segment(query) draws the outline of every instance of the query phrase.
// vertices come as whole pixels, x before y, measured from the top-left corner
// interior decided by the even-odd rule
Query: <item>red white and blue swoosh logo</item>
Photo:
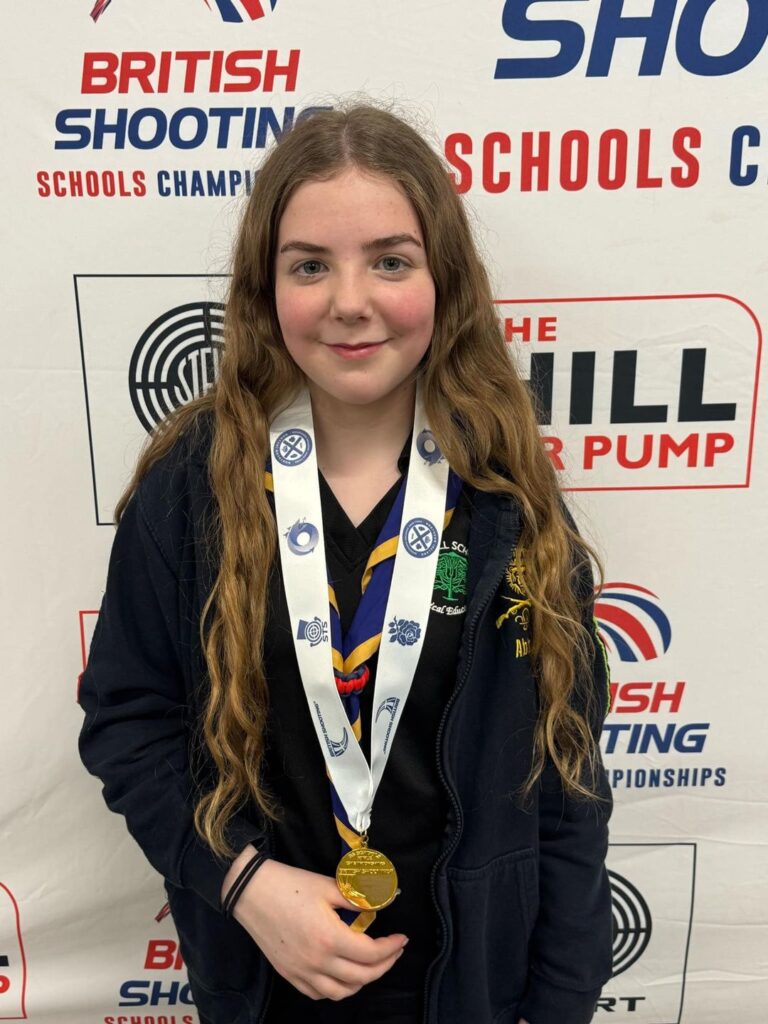
[[[671,627],[668,617],[660,606],[658,596],[648,589],[635,584],[624,582],[606,582],[595,601],[595,613],[600,633],[608,649],[614,651],[622,662],[648,661],[660,657],[668,650],[671,640]]]
[[[278,0],[211,0],[202,0],[210,10],[217,9],[223,22],[235,22],[256,21],[275,9]],[[90,15],[93,20],[97,21],[110,5],[113,0],[96,0]]]

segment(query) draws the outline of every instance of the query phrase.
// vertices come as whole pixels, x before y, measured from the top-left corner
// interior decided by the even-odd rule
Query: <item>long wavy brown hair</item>
[[[526,586],[532,610],[531,657],[538,688],[539,710],[530,775],[522,792],[527,795],[551,758],[569,794],[596,797],[595,699],[588,684],[595,649],[584,615],[592,596],[577,585],[591,559],[603,579],[598,554],[569,524],[554,469],[543,448],[530,393],[508,354],[485,268],[476,248],[467,214],[441,158],[408,119],[379,104],[355,101],[311,114],[282,135],[262,163],[243,214],[233,253],[232,271],[224,318],[224,350],[215,386],[168,416],[148,439],[131,480],[116,509],[116,521],[145,473],[206,413],[212,414],[213,436],[208,465],[214,501],[211,542],[218,560],[218,574],[201,616],[200,632],[210,684],[201,732],[215,769],[215,785],[198,796],[194,825],[215,853],[235,856],[226,834],[227,821],[251,799],[267,818],[279,818],[279,806],[262,779],[269,692],[263,664],[267,579],[278,549],[276,526],[263,483],[271,418],[291,400],[306,380],[285,349],[276,312],[274,278],[278,224],[292,194],[306,181],[327,180],[349,166],[387,177],[403,189],[419,217],[436,292],[434,334],[419,370],[428,422],[452,469],[476,489],[512,495],[521,509]]]

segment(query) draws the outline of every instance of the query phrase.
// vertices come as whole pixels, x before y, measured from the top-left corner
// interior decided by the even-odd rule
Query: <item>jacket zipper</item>
[[[435,880],[439,866],[452,854],[459,842],[463,828],[463,817],[460,805],[454,789],[449,783],[443,771],[441,761],[441,744],[443,732],[451,708],[467,679],[471,665],[474,648],[474,636],[477,625],[502,580],[506,565],[502,569],[470,623],[467,640],[467,657],[465,669],[444,710],[437,735],[436,758],[438,774],[452,801],[457,820],[457,828],[451,845],[442,852],[432,868],[430,886],[433,903],[437,911],[442,930],[443,940],[442,948],[428,968],[425,980],[423,1006],[424,1004],[423,1024],[428,1024],[428,992],[435,965],[442,959],[447,947],[447,932],[445,918],[437,901]]]

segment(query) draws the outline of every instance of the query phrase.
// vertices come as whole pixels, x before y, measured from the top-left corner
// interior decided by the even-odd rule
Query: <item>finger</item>
[[[398,933],[388,936],[373,938],[362,933],[354,932],[339,919],[340,927],[334,936],[333,947],[332,951],[334,955],[362,964],[374,965],[401,949],[407,940],[404,934]]]
[[[329,976],[341,983],[348,985],[356,984],[362,986],[367,984],[379,978],[390,969],[402,954],[404,950],[400,949],[376,965],[363,965],[344,958],[336,957],[331,960],[326,969]]]

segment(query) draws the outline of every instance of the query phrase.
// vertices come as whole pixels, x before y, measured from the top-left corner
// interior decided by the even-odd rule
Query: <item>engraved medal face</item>
[[[397,875],[393,864],[383,853],[366,847],[351,850],[344,855],[337,866],[336,875],[337,884],[343,896],[356,906],[364,910],[379,910],[389,905],[397,894]]]

